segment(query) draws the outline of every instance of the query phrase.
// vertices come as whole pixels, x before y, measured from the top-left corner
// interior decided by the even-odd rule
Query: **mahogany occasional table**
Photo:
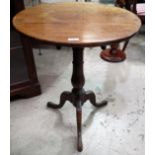
[[[126,10],[119,8],[111,6],[107,6],[102,4],[92,3],[78,2],[80,3],[72,2],[69,3],[62,3],[42,4],[22,11],[15,16],[13,20],[13,24],[16,29],[23,34],[28,37],[56,45],[60,45],[72,47],[73,51],[73,73],[71,79],[72,84],[73,88],[71,92],[67,91],[61,93],[59,104],[55,104],[51,102],[46,103],[48,107],[57,109],[62,107],[67,100],[71,102],[75,106],[76,110],[77,124],[77,147],[78,151],[82,151],[83,147],[82,142],[82,131],[81,127],[82,121],[82,106],[87,99],[96,107],[101,107],[106,105],[108,101],[101,101],[100,103],[96,103],[96,99],[95,95],[93,91],[85,91],[83,87],[85,82],[85,79],[83,69],[83,52],[85,47],[93,47],[110,44],[120,41],[129,40],[139,29],[141,25],[140,21],[138,17],[132,13]]]

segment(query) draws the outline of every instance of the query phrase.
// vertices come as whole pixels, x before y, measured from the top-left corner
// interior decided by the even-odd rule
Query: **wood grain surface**
[[[103,4],[79,2],[80,3],[72,2],[67,3],[61,3],[43,4],[30,8],[24,10],[17,14],[13,19],[13,24],[16,29],[20,32],[32,38],[51,43],[56,44],[60,44],[68,46],[96,46],[124,40],[128,39],[134,35],[139,29],[141,25],[141,23],[138,17],[132,13],[126,10],[119,8],[111,6],[103,5]]]

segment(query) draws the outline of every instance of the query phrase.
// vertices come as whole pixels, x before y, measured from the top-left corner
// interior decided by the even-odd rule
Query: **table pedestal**
[[[96,107],[101,107],[107,105],[107,101],[105,101],[105,100],[99,103],[96,103],[96,97],[94,92],[90,91],[85,91],[83,88],[85,81],[83,70],[83,48],[73,48],[73,72],[71,80],[73,87],[72,91],[71,92],[67,91],[62,92],[61,96],[60,97],[60,101],[58,105],[51,102],[48,102],[47,105],[48,107],[56,109],[60,108],[64,105],[67,100],[71,102],[75,107],[76,109],[77,127],[77,150],[81,152],[83,150],[82,137],[82,106],[87,100],[91,101],[89,102]]]

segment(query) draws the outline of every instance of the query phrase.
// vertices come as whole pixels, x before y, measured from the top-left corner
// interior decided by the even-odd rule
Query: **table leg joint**
[[[61,93],[59,104],[54,104],[53,102],[49,102],[47,103],[47,107],[51,108],[56,109],[62,108],[65,103],[67,100],[71,102],[72,102],[72,93],[68,91],[64,91],[63,93],[62,91],[62,95]]]
[[[86,91],[84,97],[84,101],[85,101],[89,100],[92,105],[99,108],[100,107],[106,106],[108,102],[105,100],[100,101],[102,102],[97,103],[96,101],[96,97],[94,92],[92,91]]]

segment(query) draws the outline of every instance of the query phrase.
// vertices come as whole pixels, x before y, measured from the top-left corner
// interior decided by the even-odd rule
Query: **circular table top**
[[[72,2],[68,3],[61,3],[43,4],[30,8],[24,10],[18,13],[13,19],[13,24],[16,29],[27,36],[40,40],[56,44],[62,44],[68,46],[94,46],[111,43],[113,42],[120,41],[128,39],[134,35],[139,29],[141,25],[141,23],[138,17],[132,13],[124,9],[112,6],[103,5],[103,4],[84,2]]]

